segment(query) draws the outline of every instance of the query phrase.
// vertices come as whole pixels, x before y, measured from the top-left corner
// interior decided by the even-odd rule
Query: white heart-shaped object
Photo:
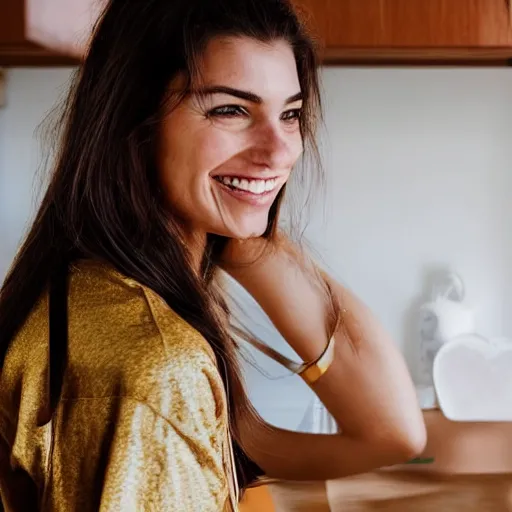
[[[445,416],[452,421],[485,422],[497,422],[512,421],[512,342],[504,339],[491,341],[476,335],[465,335],[448,342],[439,351],[434,359],[433,374],[434,384],[440,408]]]

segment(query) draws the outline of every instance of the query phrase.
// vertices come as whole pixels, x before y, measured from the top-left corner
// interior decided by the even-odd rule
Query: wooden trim
[[[322,63],[327,66],[339,65],[346,66],[444,66],[450,65],[471,66],[508,66],[512,58],[512,47],[484,48],[379,48],[355,48],[327,48],[321,54]],[[33,66],[42,67],[51,67],[76,66],[80,65],[80,60],[74,57],[58,54],[35,44],[28,43],[16,46],[12,45],[0,45],[0,66],[13,67]]]
[[[348,65],[352,64],[369,65],[451,65],[455,64],[462,65],[507,65],[512,56],[512,47],[505,47],[491,48],[431,48],[427,49],[421,48],[326,48],[322,55],[322,62],[326,65]]]
[[[80,64],[79,60],[65,55],[60,55],[33,44],[28,43],[18,46],[10,46],[0,45],[0,66],[11,67],[53,67],[76,66]]]
[[[434,67],[457,68],[493,68],[508,67],[512,64],[507,60],[456,60],[452,61],[446,60],[402,60],[398,61],[394,60],[345,60],[341,59],[336,61],[328,61],[322,64],[325,67],[330,67],[385,68],[430,68]]]

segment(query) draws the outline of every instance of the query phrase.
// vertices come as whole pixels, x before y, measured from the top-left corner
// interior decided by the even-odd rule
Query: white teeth
[[[226,185],[242,190],[250,192],[253,194],[258,195],[274,190],[277,185],[277,179],[259,180],[249,179],[243,178],[219,177],[216,179]]]
[[[255,194],[261,193],[259,191],[259,183],[261,183],[261,181],[259,179],[258,181],[254,180],[250,182],[249,187],[250,192],[251,192]]]

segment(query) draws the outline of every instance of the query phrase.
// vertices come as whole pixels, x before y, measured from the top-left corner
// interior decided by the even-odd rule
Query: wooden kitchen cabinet
[[[512,57],[512,0],[295,0],[296,4],[306,15],[323,46],[323,56],[326,63],[379,61],[383,62],[407,60],[418,61],[506,61]]]
[[[76,64],[76,59],[61,55],[36,44],[29,42],[26,36],[25,23],[25,0],[0,0],[0,66],[45,66],[68,65]]]
[[[467,64],[508,64],[512,58],[512,0],[292,0],[307,17],[322,46],[322,59],[325,64],[394,64],[398,63],[425,64],[452,63]],[[103,4],[101,0],[0,0],[0,65],[44,65],[73,64],[77,62],[72,54],[78,55],[83,51],[75,38],[80,33],[86,40],[99,9],[93,7]],[[59,47],[68,48],[70,56],[62,57],[54,50]],[[25,16],[30,13],[30,32],[25,27]],[[41,46],[28,42],[28,38],[38,42]],[[47,12],[43,21],[41,12]]]

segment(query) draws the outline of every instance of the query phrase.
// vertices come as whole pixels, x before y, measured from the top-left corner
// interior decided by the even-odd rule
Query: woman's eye
[[[293,109],[283,113],[281,116],[281,120],[288,122],[293,122],[299,120],[302,114],[302,109]]]
[[[213,109],[208,112],[208,117],[214,117],[231,118],[243,116],[247,115],[247,111],[241,107],[237,105],[227,105],[219,107]]]

